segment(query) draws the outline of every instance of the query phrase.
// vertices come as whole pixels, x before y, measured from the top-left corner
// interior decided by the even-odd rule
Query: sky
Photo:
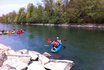
[[[0,16],[3,16],[1,15],[6,14],[10,12],[14,11],[18,12],[21,7],[22,7],[26,8],[29,3],[33,3],[34,5],[41,4],[42,4],[42,0],[0,0]]]

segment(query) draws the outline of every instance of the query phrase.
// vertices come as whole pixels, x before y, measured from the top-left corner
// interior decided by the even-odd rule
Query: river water
[[[26,49],[41,52],[39,53],[47,52],[51,53],[53,55],[53,59],[55,56],[55,59],[64,59],[73,60],[75,64],[73,68],[73,70],[104,70],[104,30],[98,29],[88,29],[74,28],[70,28],[54,27],[38,26],[26,25],[22,25],[0,24],[0,30],[11,30],[15,28],[15,29],[19,29],[21,28],[26,30],[24,34],[20,35],[13,34],[11,35],[0,35],[0,43],[2,43],[8,46],[12,46],[10,47],[16,50]],[[51,40],[56,40],[54,39],[58,36],[61,39],[63,44],[65,47],[58,53],[53,54],[53,53],[50,52],[50,46],[51,45],[47,44],[47,38],[51,38]]]

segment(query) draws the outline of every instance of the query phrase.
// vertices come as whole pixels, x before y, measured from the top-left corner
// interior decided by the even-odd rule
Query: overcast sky
[[[42,2],[42,0],[0,0],[0,16],[2,16],[2,14],[6,14],[13,11],[14,10],[17,12],[21,7],[25,7],[26,8],[29,3],[33,3],[35,5],[39,4],[37,3],[41,4]]]

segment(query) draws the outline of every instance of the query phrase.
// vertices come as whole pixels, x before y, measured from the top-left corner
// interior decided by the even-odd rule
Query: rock
[[[0,68],[3,64],[3,63],[7,58],[7,57],[4,50],[0,49]]]
[[[17,51],[16,50],[16,55],[22,55],[22,53]]]
[[[28,51],[31,52],[37,55],[40,55],[40,53],[35,51]]]
[[[17,51],[22,54],[28,54],[28,50],[24,49],[22,50]]]
[[[22,55],[9,55],[7,56],[8,60],[17,59],[24,63],[29,64],[31,56],[30,58],[30,56],[25,54],[26,55],[20,54]]]
[[[32,56],[31,57],[31,60],[36,60],[38,57],[39,54],[41,54],[33,51],[29,51],[28,55]]]
[[[34,51],[29,51],[24,49],[19,51],[15,51],[8,47],[3,46],[5,45],[0,44],[0,70],[70,70],[73,65],[73,61],[65,60],[59,60],[49,59],[48,57],[52,56],[50,54],[46,52],[42,54],[39,53]]]
[[[46,64],[50,61],[49,58],[48,58],[43,55],[39,55],[39,62],[40,60],[41,64],[45,65],[43,64]]]
[[[42,54],[47,57],[51,57],[51,55],[49,53],[45,52]]]
[[[70,60],[52,60],[50,61],[57,62],[68,63],[69,63],[73,64],[74,62]]]
[[[70,70],[73,65],[72,66],[72,61],[62,60],[60,60],[56,61],[58,60],[53,60],[48,63],[43,66],[47,69],[54,70]],[[71,63],[70,64],[70,62],[71,62]]]
[[[21,57],[19,58],[21,62],[28,64],[29,64],[30,60],[31,57]]]
[[[15,55],[16,53],[16,51],[15,51],[11,49],[12,50],[8,50],[6,53],[6,55]]]
[[[2,44],[0,44],[0,49],[2,49],[6,51],[12,48],[6,46]]]
[[[28,70],[45,70],[45,69],[41,64],[40,62],[36,61],[35,61],[28,66]]]
[[[9,65],[3,65],[0,69],[1,70],[16,70],[16,68],[12,67]]]
[[[8,65],[12,67],[16,68],[16,70],[21,70],[27,67],[28,65],[28,64],[23,62],[18,58],[20,57],[13,57],[15,58],[8,59],[2,64],[4,65]]]

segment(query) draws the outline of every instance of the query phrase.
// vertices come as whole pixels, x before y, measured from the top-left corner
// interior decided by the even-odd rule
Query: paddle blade
[[[63,49],[67,48],[65,47],[67,46],[63,46]]]
[[[43,45],[47,47],[50,45]]]
[[[51,39],[49,38],[47,38],[47,43],[51,43]]]

